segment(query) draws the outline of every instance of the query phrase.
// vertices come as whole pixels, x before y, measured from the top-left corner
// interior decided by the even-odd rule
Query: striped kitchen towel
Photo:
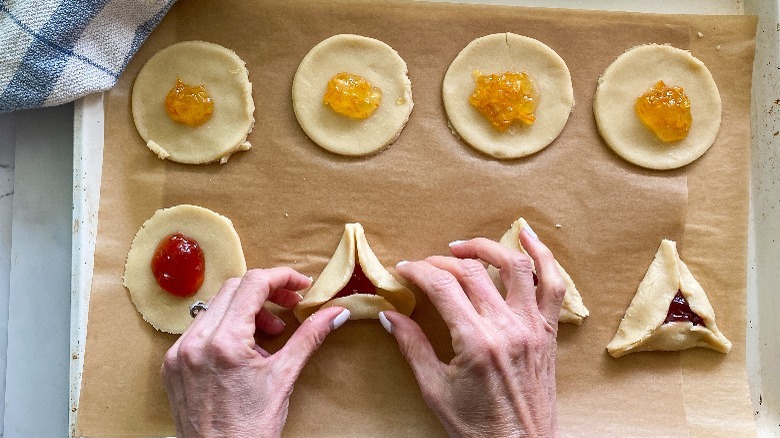
[[[71,101],[91,93],[106,90],[114,85],[125,66],[149,34],[158,24],[175,0],[0,0],[0,113],[21,109],[56,105]]]

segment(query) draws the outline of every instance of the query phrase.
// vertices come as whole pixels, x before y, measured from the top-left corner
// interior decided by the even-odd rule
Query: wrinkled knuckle
[[[237,349],[232,344],[231,340],[227,337],[225,335],[215,334],[209,342],[208,351],[208,356],[217,364],[228,366],[233,365],[237,363],[237,354],[236,356]]]
[[[400,349],[402,350],[402,354],[410,361],[414,361],[422,356],[423,352],[422,343],[418,341],[410,341],[400,345]]]
[[[533,267],[531,261],[529,257],[519,252],[511,256],[509,260],[509,266],[512,272],[523,274],[531,274],[533,271]]]
[[[245,279],[257,285],[268,284],[268,275],[266,270],[262,269],[255,268],[250,270],[244,275],[244,279]]]
[[[326,333],[318,330],[314,330],[310,335],[306,337],[307,350],[307,354],[312,354],[316,350],[323,344],[326,336]]]
[[[432,288],[434,292],[441,293],[448,292],[452,289],[458,285],[458,283],[454,276],[448,272],[442,271],[437,271],[431,275],[429,280]]]
[[[224,282],[224,286],[228,288],[234,289],[238,287],[241,281],[241,277],[233,277],[228,279]]]
[[[516,352],[525,350],[529,348],[534,341],[532,336],[527,331],[523,331],[513,335],[509,342],[511,350]]]
[[[168,374],[177,372],[179,367],[178,360],[177,351],[172,348],[166,352],[163,360],[162,369],[163,373]]]
[[[538,334],[528,333],[520,337],[519,337],[514,340],[514,346],[513,350],[518,351],[529,351],[535,354],[540,354],[545,351],[549,346],[549,342],[543,334]]]
[[[180,345],[177,354],[176,362],[179,364],[189,368],[200,368],[204,363],[203,347],[197,342],[184,340]]]
[[[479,261],[472,259],[467,259],[460,262],[460,267],[461,275],[465,278],[477,278],[485,274],[485,267]]]
[[[473,344],[471,350],[472,359],[475,364],[486,366],[492,366],[501,355],[504,347],[496,337],[488,334],[483,334],[478,341]]]
[[[324,342],[326,335],[325,333],[320,332],[316,332],[314,336],[313,337],[314,346],[313,350],[315,350],[319,348]]]
[[[563,279],[558,276],[552,282],[550,287],[554,298],[559,301],[561,301],[565,295],[567,290],[566,284]]]

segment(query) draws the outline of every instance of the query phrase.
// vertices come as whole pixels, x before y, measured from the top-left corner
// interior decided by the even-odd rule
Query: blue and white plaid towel
[[[175,0],[0,0],[0,113],[21,109],[56,105],[71,101],[91,93],[105,90],[113,86],[128,62],[149,34],[158,24]]]

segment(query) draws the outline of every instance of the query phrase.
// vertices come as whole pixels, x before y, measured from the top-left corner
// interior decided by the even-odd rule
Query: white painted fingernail
[[[450,242],[448,245],[449,247],[453,247],[459,245],[460,245],[466,242],[466,240],[457,240]]]
[[[539,240],[539,239],[536,233],[531,229],[530,225],[526,224],[523,228],[529,235],[537,240]]]
[[[330,322],[331,330],[335,330],[344,324],[350,317],[350,311],[347,309],[345,309],[340,313]]]
[[[392,330],[393,328],[392,324],[386,317],[384,313],[385,312],[379,312],[378,317],[380,322],[383,327],[387,332],[392,334]]]
[[[405,260],[400,260],[396,265],[396,267],[399,267],[409,263],[409,261]]]

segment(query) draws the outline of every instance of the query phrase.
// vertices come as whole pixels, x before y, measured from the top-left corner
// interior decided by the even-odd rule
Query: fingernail
[[[304,298],[302,294],[298,292],[295,292],[296,296],[297,295],[302,301],[303,299]]]
[[[466,240],[457,240],[450,242],[448,245],[449,247],[453,247],[459,245],[460,245],[466,242]]]
[[[539,239],[536,233],[531,229],[530,225],[526,224],[523,228],[529,235],[537,240],[539,240]]]
[[[384,313],[385,312],[379,312],[378,317],[380,322],[383,327],[387,332],[392,334],[392,328],[393,330],[392,324],[386,317]]]
[[[309,279],[310,282],[313,282],[313,278],[312,276],[304,275],[305,277]]]
[[[399,267],[409,263],[407,260],[403,260],[399,261],[396,265],[396,267]]]
[[[340,313],[330,322],[331,330],[335,330],[344,324],[350,317],[350,311],[347,309],[345,309]]]

